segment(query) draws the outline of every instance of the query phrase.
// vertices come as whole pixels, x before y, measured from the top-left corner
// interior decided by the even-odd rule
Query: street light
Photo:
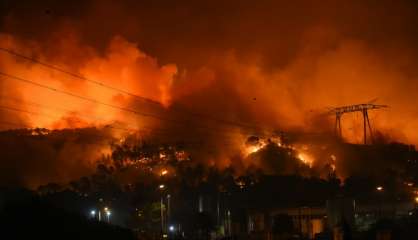
[[[111,213],[110,211],[106,211],[107,218],[109,223],[110,223],[110,219]]]
[[[95,210],[91,210],[90,213],[91,216],[94,217],[95,217],[96,211]]]
[[[161,190],[161,194],[160,207],[160,211],[161,227],[161,232],[163,235],[165,231],[164,228],[164,207],[163,190],[165,189],[165,185],[164,184],[160,184],[162,185],[159,185],[159,189]]]
[[[379,202],[379,211],[378,213],[380,218],[382,215],[382,208],[383,196],[382,194],[378,194],[380,195],[379,198],[380,199]],[[383,192],[384,189],[383,186],[377,186],[376,189],[379,192]]]

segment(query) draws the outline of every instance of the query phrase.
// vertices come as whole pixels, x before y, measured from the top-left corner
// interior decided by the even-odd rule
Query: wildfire
[[[268,144],[274,144],[278,146],[278,147],[282,147],[282,145],[280,137],[272,137],[268,139],[259,139],[257,138],[256,142],[254,142],[249,144],[247,143],[244,148],[244,152],[246,156],[247,156],[256,152],[263,148]]]
[[[299,153],[297,157],[300,161],[306,165],[309,165],[307,166],[312,167],[313,162],[313,158],[307,154],[305,153]]]
[[[273,137],[275,138],[263,139],[257,139],[257,141],[250,144],[247,143],[244,148],[244,149],[245,156],[255,153],[269,144],[273,144],[280,148],[287,149],[289,155],[295,154],[296,158],[302,162],[304,164],[310,167],[312,167],[314,161],[314,157],[310,154],[308,153],[309,147],[306,145],[299,146],[297,145],[287,144],[283,144],[280,138],[278,137]],[[333,154],[331,157],[332,158]],[[335,164],[334,167],[335,169]]]
[[[336,164],[335,166],[336,162],[336,156],[332,154],[330,157],[331,159],[330,166],[332,170],[332,171],[336,171]]]
[[[254,153],[259,151],[262,147],[265,147],[261,145],[253,145],[251,146],[247,146],[245,150],[247,156]]]
[[[241,10],[252,14],[231,14],[222,18],[210,14],[201,22],[193,21],[194,14],[185,14],[186,19],[176,17],[177,11],[166,11],[166,6],[152,6],[152,11],[160,14],[136,14],[140,11],[149,12],[148,6],[91,4],[81,13],[74,14],[72,8],[65,8],[66,14],[48,14],[48,22],[34,14],[26,15],[25,11],[5,12],[4,30],[0,31],[0,46],[6,50],[0,53],[0,70],[3,74],[0,81],[1,105],[8,108],[1,109],[2,130],[13,129],[21,125],[39,129],[86,128],[98,128],[109,134],[109,140],[98,137],[87,141],[86,137],[72,138],[61,145],[65,151],[56,154],[62,159],[46,162],[66,171],[66,166],[75,166],[73,158],[88,159],[78,164],[76,177],[87,169],[95,171],[94,161],[100,162],[97,152],[107,152],[110,148],[107,143],[119,144],[121,156],[113,155],[109,157],[120,157],[122,167],[129,164],[137,168],[156,162],[187,161],[242,168],[242,158],[261,153],[266,146],[277,145],[288,160],[311,167],[323,162],[335,172],[336,157],[312,144],[303,147],[300,142],[316,141],[316,134],[329,133],[333,126],[321,112],[328,106],[339,106],[367,101],[376,96],[392,107],[395,111],[384,111],[378,116],[371,116],[373,126],[379,129],[379,141],[405,141],[418,145],[417,121],[414,100],[418,84],[411,76],[416,76],[416,53],[410,32],[404,25],[413,23],[414,13],[402,4],[392,8],[407,15],[393,21],[379,8],[361,12],[366,20],[370,16],[380,20],[383,30],[387,22],[396,35],[395,41],[379,35],[373,24],[355,29],[355,25],[339,25],[351,19],[344,10],[340,21],[335,21],[334,15],[322,13],[328,8],[319,7],[313,21],[294,21],[295,13],[284,14],[289,20],[269,9],[281,9],[274,4],[256,13],[244,6]],[[126,149],[130,140],[122,138],[116,143],[117,136],[138,129],[141,140],[149,144],[178,142],[188,151],[166,151],[158,154],[153,147],[132,158],[126,151],[136,153],[136,149]],[[357,117],[344,119],[341,129],[345,141],[357,143],[364,130],[359,126]],[[178,35],[187,37],[167,40],[163,29],[152,24],[137,24],[151,21],[160,24],[178,24],[179,20],[186,25],[178,30]],[[45,157],[24,157],[28,159],[28,166],[18,166],[45,175],[60,176],[48,166],[32,162]],[[243,144],[237,136],[248,132],[261,135],[271,134],[280,136],[261,139],[255,136],[251,144]],[[251,32],[267,19],[272,22],[258,29],[256,37],[246,34],[243,42],[238,41],[245,32]],[[219,43],[214,45],[212,39],[218,39],[216,25],[226,25]],[[344,159],[350,159],[344,153],[344,146],[338,156],[338,168],[344,168]],[[271,26],[280,28],[276,32],[287,32],[285,39],[279,34],[271,34]],[[105,33],[94,33],[101,24],[108,27]],[[52,171],[36,171],[29,166],[41,166]],[[270,156],[268,151],[253,161],[261,161]],[[201,29],[201,25],[216,31],[188,31],[192,29]],[[310,135],[307,137],[285,133],[294,131]],[[18,26],[34,27],[29,34]],[[194,4],[183,8],[196,13]],[[47,9],[41,4],[32,4],[35,9]],[[184,46],[197,51],[193,54],[183,50]],[[44,134],[41,129],[31,133],[36,136]],[[159,166],[153,174],[164,175]],[[174,176],[176,170],[169,168],[168,176]],[[4,164],[20,162],[4,159]],[[110,19],[112,24],[104,24],[103,19]],[[85,26],[79,23],[87,19],[89,24]],[[166,23],[163,19],[173,19],[174,23]],[[155,15],[161,15],[163,20],[155,20]],[[280,23],[295,22],[295,26]],[[359,5],[348,6],[356,10]],[[225,46],[235,51],[225,51]],[[324,142],[329,137],[319,137]],[[302,10],[296,7],[296,14]],[[266,37],[272,38],[266,44]],[[255,19],[244,19],[251,16]]]

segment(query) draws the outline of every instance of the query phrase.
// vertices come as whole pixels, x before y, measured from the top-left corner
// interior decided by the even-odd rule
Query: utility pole
[[[161,196],[160,205],[160,213],[161,217],[160,215],[161,223],[161,232],[163,235],[165,231],[164,222],[164,201],[163,196]]]
[[[169,226],[171,219],[171,196],[169,193],[167,196],[167,207],[166,216],[167,214],[166,223],[166,227],[170,228],[169,227]]]

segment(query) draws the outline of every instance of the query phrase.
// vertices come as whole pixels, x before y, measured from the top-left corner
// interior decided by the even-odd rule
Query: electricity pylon
[[[335,133],[338,137],[342,138],[341,118],[343,114],[347,113],[356,112],[362,112],[363,116],[363,120],[364,140],[364,144],[367,144],[367,127],[369,130],[370,140],[373,141],[373,135],[371,126],[370,121],[368,115],[368,110],[370,110],[384,108],[389,107],[386,105],[379,105],[370,103],[366,103],[364,104],[360,104],[345,106],[337,107],[333,108],[328,112],[331,114],[335,114],[336,118],[335,127]]]

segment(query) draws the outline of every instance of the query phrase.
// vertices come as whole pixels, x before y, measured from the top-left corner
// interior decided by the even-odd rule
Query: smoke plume
[[[322,114],[332,107],[366,102],[377,98],[377,103],[388,104],[390,109],[370,111],[372,127],[388,140],[394,140],[417,144],[418,112],[414,103],[415,93],[418,89],[417,6],[414,1],[307,1],[213,1],[127,1],[121,2],[92,0],[67,2],[43,1],[19,3],[3,1],[0,46],[64,69],[69,72],[150,99],[153,103],[63,73],[0,51],[0,70],[6,73],[119,107],[115,108],[63,94],[2,76],[0,80],[0,105],[14,108],[0,110],[0,120],[17,125],[58,129],[111,125],[129,129],[139,129],[153,138],[201,142],[206,147],[194,149],[202,160],[221,167],[233,164],[236,156],[249,134],[267,133],[278,130],[292,132],[333,132],[333,117]],[[343,115],[343,134],[346,141],[358,144],[362,139],[361,116],[357,114]],[[2,124],[1,129],[13,128]],[[256,126],[257,130],[242,125]]]

